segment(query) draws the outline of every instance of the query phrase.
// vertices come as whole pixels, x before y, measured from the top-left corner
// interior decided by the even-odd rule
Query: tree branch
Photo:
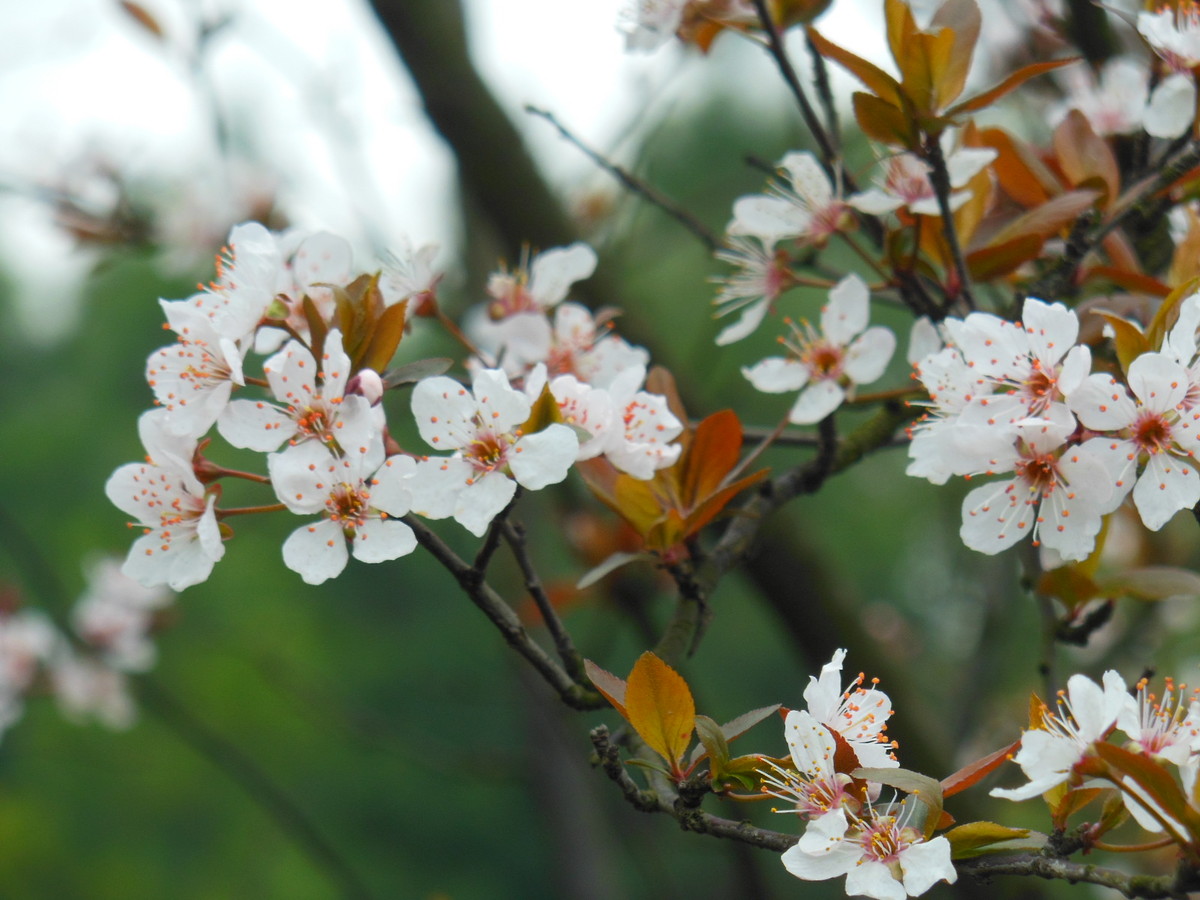
[[[526,112],[543,119],[556,129],[561,136],[587,156],[593,163],[617,179],[625,188],[661,209],[699,239],[711,254],[722,248],[722,241],[693,215],[655,188],[613,163],[585,144],[557,120],[553,113],[530,105],[525,105]]]
[[[462,559],[417,517],[410,515],[402,519],[414,532],[418,541],[456,580],[465,593],[495,626],[510,645],[530,663],[568,706],[582,710],[605,708],[609,703],[594,689],[576,681],[531,638],[515,612],[485,580],[482,572],[468,564]]]

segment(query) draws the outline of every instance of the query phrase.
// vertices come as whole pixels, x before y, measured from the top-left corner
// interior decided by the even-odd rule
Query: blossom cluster
[[[787,871],[803,880],[824,880],[846,875],[846,893],[888,900],[920,895],[941,879],[953,883],[958,876],[951,861],[951,849],[946,837],[930,837],[913,820],[915,806],[879,803],[880,786],[852,777],[859,767],[874,769],[898,767],[893,743],[886,738],[886,725],[892,711],[890,698],[860,674],[844,689],[841,675],[845,651],[839,649],[804,691],[807,710],[789,710],[784,723],[791,763],[762,772],[764,792],[793,805],[776,812],[795,813],[808,823],[801,840],[782,855]]]
[[[545,252],[514,273],[500,272],[488,283],[491,302],[471,327],[470,387],[440,374],[419,379],[412,392],[411,409],[419,434],[435,453],[404,452],[391,435],[383,401],[388,375],[381,370],[414,320],[444,319],[435,295],[440,276],[431,266],[433,247],[407,248],[376,275],[356,273],[349,243],[329,233],[273,233],[255,222],[234,227],[214,281],[186,300],[160,302],[175,341],[150,354],[145,373],[158,405],[138,421],[147,459],[118,468],[106,484],[107,495],[143,532],[131,549],[123,570],[144,585],[168,584],[177,591],[206,579],[223,555],[229,516],[272,508],[285,509],[306,519],[283,543],[283,561],[309,583],[318,584],[341,573],[351,555],[365,563],[383,562],[412,553],[418,541],[403,517],[452,518],[480,537],[521,487],[534,491],[563,480],[574,461],[605,454],[615,467],[643,479],[677,460],[682,424],[669,412],[665,398],[643,391],[649,355],[625,342],[578,304],[562,303],[574,282],[592,273],[595,254],[583,244]],[[230,445],[265,454],[267,475],[227,470],[206,457],[212,428]],[[232,510],[221,506],[221,478],[270,483],[277,505]],[[247,372],[252,354],[264,357],[259,377]]]
[[[1169,809],[1184,802],[1198,813],[1195,789],[1200,768],[1200,701],[1195,690],[1167,678],[1162,695],[1151,693],[1146,678],[1139,681],[1133,694],[1116,671],[1105,671],[1100,685],[1080,673],[1072,676],[1052,711],[1043,704],[1033,726],[1023,733],[1015,761],[1029,780],[1017,788],[994,788],[991,795],[1017,801],[1044,795],[1056,787],[1108,787],[1116,790],[1129,814],[1142,827],[1186,844],[1196,839]],[[1102,746],[1121,746],[1113,737],[1118,732],[1124,735],[1123,749],[1161,773],[1163,779],[1138,777],[1146,770],[1123,763],[1124,757],[1105,753]],[[1172,787],[1171,769],[1179,776],[1183,793]]]
[[[37,693],[53,694],[66,718],[81,722],[92,718],[111,728],[123,729],[133,724],[137,712],[128,690],[127,675],[149,671],[156,659],[156,648],[150,638],[159,617],[171,602],[172,594],[162,587],[146,588],[121,573],[117,561],[103,557],[87,567],[87,586],[71,612],[71,638],[44,614],[28,607],[0,612],[0,734],[22,718],[25,697]]]
[[[1077,343],[1080,322],[1072,309],[1031,298],[1025,302],[1021,321],[1014,323],[983,312],[943,321],[941,331],[948,345],[916,361],[916,376],[930,396],[928,413],[912,429],[908,473],[942,485],[952,476],[1009,476],[972,489],[964,500],[961,536],[967,546],[985,553],[998,553],[1032,532],[1048,566],[1085,559],[1091,554],[1104,517],[1131,495],[1145,526],[1157,531],[1177,512],[1200,502],[1200,475],[1195,466],[1198,377],[1196,333],[1200,318],[1200,294],[1182,302],[1177,323],[1158,351],[1142,353],[1130,362],[1123,381],[1105,372],[1093,372],[1089,347]]]

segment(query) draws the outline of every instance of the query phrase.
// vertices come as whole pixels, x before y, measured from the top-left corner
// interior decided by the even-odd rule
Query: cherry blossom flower
[[[883,374],[896,346],[895,335],[883,325],[868,328],[869,294],[867,286],[857,275],[851,274],[840,281],[829,293],[829,302],[821,311],[821,328],[819,332],[806,322],[793,328],[792,339],[781,339],[790,357],[770,357],[741,372],[759,390],[770,393],[801,391],[788,416],[792,423],[805,424],[819,421],[836,410],[857,385],[873,382]]]
[[[475,535],[482,536],[493,518],[512,500],[518,484],[534,491],[564,479],[578,452],[578,440],[572,428],[555,423],[536,433],[524,434],[520,428],[532,412],[530,399],[512,387],[502,370],[484,369],[474,373],[471,392],[449,377],[438,376],[420,381],[413,391],[412,408],[422,438],[435,449],[453,451],[453,456],[424,459],[410,482],[413,511],[430,518],[452,517]]]
[[[882,215],[905,207],[914,215],[940,216],[941,212],[937,196],[929,177],[930,166],[912,153],[902,153],[891,156],[884,161],[885,177],[879,185],[847,199],[849,205],[867,214]],[[955,146],[953,132],[947,131],[942,134],[941,143],[951,187],[955,191],[949,197],[950,210],[957,210],[971,198],[971,192],[963,188],[998,155],[995,149]]]
[[[1106,468],[1114,488],[1110,510],[1116,508],[1132,488],[1133,500],[1146,527],[1157,531],[1178,511],[1200,503],[1200,475],[1192,462],[1198,436],[1191,416],[1181,416],[1180,407],[1188,391],[1187,370],[1162,353],[1152,352],[1137,357],[1129,366],[1127,377],[1133,396],[1111,376],[1100,374],[1090,376],[1070,397],[1070,406],[1085,427],[1105,434],[1086,441],[1082,447],[1097,456]],[[1135,483],[1134,478],[1139,464],[1144,466]]]
[[[50,661],[49,670],[52,687],[61,712],[68,720],[80,722],[93,718],[113,730],[125,730],[134,724],[137,714],[125,674],[98,661],[63,650]]]
[[[1086,346],[1076,346],[1080,322],[1075,313],[1060,303],[1049,304],[1035,298],[1027,298],[1024,304],[1021,322],[1013,323],[985,313],[972,313],[963,320],[947,319],[944,324],[968,364],[979,377],[992,382],[993,390],[979,393],[963,412],[964,421],[1006,429],[1014,423],[1027,418],[1046,416],[1053,405],[1063,406],[1069,396],[1083,382],[1091,367],[1090,352]]]
[[[106,665],[124,671],[146,671],[154,664],[157,649],[148,637],[154,615],[172,601],[173,594],[161,585],[145,587],[120,572],[120,562],[103,557],[87,569],[87,587],[73,608],[71,616],[72,626],[81,639],[97,651]]]
[[[682,447],[672,441],[682,433],[684,426],[670,411],[665,397],[640,390],[646,376],[645,368],[631,367],[622,372],[608,388],[614,412],[613,423],[602,439],[606,456],[615,467],[639,479],[650,479],[657,470],[674,464],[678,460]]]
[[[851,820],[849,829],[840,835],[824,826],[833,816],[811,823],[800,841],[783,854],[782,861],[789,872],[798,878],[814,881],[846,876],[845,890],[849,896],[865,896],[882,900],[898,900],[923,894],[938,881],[955,882],[958,874],[951,860],[951,847],[947,839],[941,836],[928,840],[902,818],[868,808],[866,817]]]
[[[135,519],[129,526],[143,529],[144,534],[135,541],[121,571],[146,587],[165,584],[177,591],[206,580],[214,565],[225,553],[215,511],[216,495],[206,491],[195,475],[191,463],[196,441],[175,436],[166,430],[166,410],[151,410],[139,418],[139,432],[147,454],[147,462],[128,464],[116,470],[107,482],[105,490],[110,502]]]
[[[277,497],[292,511],[302,515],[321,514],[321,521],[297,528],[283,544],[284,563],[310,584],[319,584],[342,573],[351,553],[361,562],[374,563],[395,559],[414,551],[417,539],[408,525],[394,520],[410,512],[408,480],[417,466],[411,457],[394,456],[384,460],[381,437],[366,446],[346,448],[343,456],[333,456],[322,443],[311,441],[295,447],[291,452],[269,456],[268,467]]]
[[[41,666],[50,658],[63,639],[46,616],[34,609],[0,613],[0,733],[19,719],[23,711],[23,696],[33,683]]]
[[[1064,119],[1070,110],[1077,109],[1082,112],[1098,135],[1131,134],[1143,128],[1143,117],[1149,94],[1147,65],[1125,55],[1107,60],[1100,71],[1098,82],[1087,66],[1071,66],[1062,71],[1067,87],[1067,98],[1048,112],[1048,120],[1055,126]]]
[[[848,207],[813,154],[803,151],[786,154],[779,165],[782,184],[774,185],[770,194],[745,196],[734,202],[734,217],[727,230],[732,235],[754,235],[765,245],[773,245],[781,240],[791,239],[802,245],[823,246],[831,236],[843,228],[850,217]]]
[[[619,373],[630,367],[647,367],[650,354],[643,348],[633,346],[615,333],[609,322],[600,323],[585,306],[565,301],[554,310],[553,323],[544,314],[528,313],[515,315],[491,326],[488,338],[493,342],[490,348],[507,376],[515,379],[527,374],[535,365],[544,364],[550,376],[570,374],[596,387],[607,387]]]
[[[1137,29],[1152,49],[1165,63],[1170,72],[1152,91],[1144,116],[1144,128],[1154,137],[1171,138],[1181,135],[1193,122],[1196,112],[1196,86],[1193,71],[1200,62],[1200,6],[1185,0],[1172,8],[1163,8],[1156,12],[1142,11],[1137,16]]]
[[[684,8],[690,0],[634,0],[621,11],[620,27],[625,36],[626,50],[647,51],[656,50],[671,39],[682,23]]]
[[[1112,490],[1105,467],[1087,448],[1065,444],[1077,427],[1073,416],[1062,407],[1052,407],[1046,420],[1027,420],[1014,426],[1018,440],[993,448],[996,454],[989,460],[988,473],[1013,472],[1013,478],[976,487],[963,499],[961,537],[967,547],[991,555],[1012,546],[1032,530],[1035,541],[1057,552],[1062,560],[1080,561],[1089,557],[1102,526],[1103,513],[1109,510]]]
[[[489,279],[487,291],[491,299],[488,309],[489,316],[496,321],[519,313],[545,312],[563,301],[574,283],[587,278],[594,272],[597,261],[596,253],[586,244],[578,242],[567,247],[550,249],[537,255],[528,263],[524,262],[513,272],[502,271],[494,273]]]
[[[311,440],[323,443],[335,454],[345,447],[355,447],[370,443],[383,428],[382,411],[363,396],[345,394],[352,364],[349,356],[343,351],[341,331],[333,328],[326,337],[322,359],[319,366],[308,348],[297,341],[290,341],[282,351],[266,361],[263,370],[273,395],[285,407],[253,400],[232,400],[218,420],[218,430],[233,446],[264,452],[276,451],[285,441],[292,446]]]
[[[397,244],[398,249],[387,254],[384,258],[384,268],[380,288],[388,305],[409,300],[408,316],[420,316],[429,314],[436,299],[436,289],[443,275],[432,267],[432,263],[439,249],[437,244],[426,244],[415,249],[406,238],[401,238]]]
[[[857,808],[857,801],[846,791],[852,780],[848,774],[838,773],[835,768],[836,744],[828,727],[818,722],[811,713],[801,710],[788,711],[785,721],[785,733],[795,771],[772,765],[772,772],[761,772],[764,792],[792,804],[791,808],[774,811],[796,814],[810,820],[817,820],[827,816],[836,816],[832,829],[845,833],[847,822],[844,804]]]
[[[194,438],[202,437],[222,413],[229,401],[234,384],[244,385],[242,366],[245,350],[234,341],[220,336],[214,329],[205,313],[189,301],[160,301],[170,326],[178,335],[176,343],[156,350],[147,360],[146,378],[155,395],[156,401],[167,413],[164,422],[173,433]]]
[[[980,471],[981,448],[988,447],[993,439],[985,425],[964,423],[961,415],[978,395],[988,395],[993,389],[992,383],[979,377],[956,348],[947,347],[919,361],[914,368],[914,377],[922,384],[929,396],[929,401],[912,401],[913,406],[927,406],[927,412],[908,429],[910,462],[905,474],[925,478],[934,484],[945,484],[951,475],[964,476]]]
[[[1178,685],[1170,678],[1166,678],[1162,697],[1148,692],[1148,680],[1144,678],[1138,682],[1136,704],[1129,704],[1122,708],[1116,724],[1140,751],[1150,756],[1181,766],[1193,753],[1200,751],[1200,690],[1195,689],[1185,694],[1187,685]]]
[[[221,339],[238,345],[244,351],[257,326],[278,293],[286,289],[287,275],[276,237],[258,222],[250,222],[236,226],[231,230],[227,247],[216,258],[217,278],[187,302],[207,318],[214,332]],[[225,356],[234,356],[226,346]]]
[[[1039,725],[1023,732],[1021,746],[1014,759],[1029,780],[1027,784],[1014,789],[996,788],[989,793],[993,796],[1019,801],[1038,796],[1070,779],[1076,766],[1091,754],[1093,744],[1106,736],[1124,710],[1134,703],[1118,673],[1109,669],[1102,677],[1103,688],[1082,674],[1073,675],[1068,681],[1066,691],[1059,693],[1056,713],[1045,712]]]
[[[885,733],[888,720],[892,714],[891,699],[876,687],[879,679],[872,679],[870,687],[863,688],[865,677],[862,672],[843,689],[842,682],[842,666],[846,653],[843,648],[834,652],[830,663],[824,665],[818,677],[810,676],[810,682],[803,694],[809,712],[818,722],[841,735],[850,745],[862,766],[872,768],[895,767],[899,765],[893,753],[894,742],[886,740]]]
[[[721,317],[742,310],[738,321],[725,327],[717,336],[715,341],[718,346],[728,345],[746,337],[755,331],[780,295],[792,284],[793,280],[786,253],[775,248],[774,241],[753,236],[733,234],[727,237],[728,247],[716,252],[717,259],[738,267],[733,274],[717,280],[722,286],[714,302],[719,308],[714,316]]]

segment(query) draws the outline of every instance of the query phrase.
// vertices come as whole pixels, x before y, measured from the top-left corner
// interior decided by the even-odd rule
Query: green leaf
[[[699,753],[693,752],[690,763],[694,764],[706,755],[710,761],[710,768],[713,778],[717,779],[724,773],[726,766],[730,759],[728,744],[719,725],[710,717],[702,715],[696,715],[694,721],[695,732],[700,742]]]
[[[1013,828],[986,821],[978,821],[961,825],[947,831],[944,836],[950,842],[952,859],[964,859],[990,852],[1012,852],[1019,849],[1036,850],[1043,846],[1047,838],[1044,834],[1032,832],[1028,829]]]

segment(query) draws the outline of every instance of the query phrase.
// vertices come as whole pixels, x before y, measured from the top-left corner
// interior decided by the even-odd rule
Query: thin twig
[[[950,203],[951,183],[940,141],[936,135],[927,135],[922,144],[922,156],[930,166],[929,179],[935,193],[943,226],[943,232],[949,248],[959,283],[957,298],[961,299],[968,310],[974,310],[975,306],[970,277],[964,254],[959,239]]]
[[[1025,854],[1017,856],[981,857],[957,862],[956,867],[960,873],[985,879],[998,875],[1014,875],[1033,876],[1050,880],[1063,880],[1073,883],[1081,882],[1109,887],[1129,898],[1142,898],[1146,900],[1165,900],[1172,897],[1182,900],[1188,896],[1186,891],[1179,889],[1176,876],[1149,877],[1132,875],[1112,869],[1036,854]]]
[[[160,719],[186,744],[214,765],[220,772],[229,777],[267,813],[280,828],[329,878],[346,898],[369,898],[371,894],[362,881],[336,849],[330,844],[304,812],[271,779],[262,767],[191,713],[151,676],[138,678],[138,693],[143,705]]]
[[[1200,142],[1192,141],[1165,161],[1155,173],[1128,190],[1116,205],[1117,211],[1107,220],[1088,228],[1085,233],[1073,237],[1070,256],[1066,254],[1028,287],[1027,295],[1053,299],[1066,291],[1074,280],[1078,265],[1087,252],[1100,244],[1107,235],[1135,216],[1146,216],[1151,212],[1159,193],[1183,175],[1200,164]]]
[[[818,51],[810,36],[806,33],[806,44],[813,61],[814,79],[818,97],[825,115],[828,136],[835,150],[840,153],[841,145],[839,121],[836,106],[831,87],[827,67],[823,57]]]
[[[805,93],[784,46],[782,36],[767,6],[766,0],[752,0],[761,25],[767,37],[768,48],[784,80],[797,102],[803,119],[819,148],[823,166],[831,181],[837,182],[839,175],[837,170],[838,152],[821,123]],[[846,175],[845,185],[848,190],[856,190]]]
[[[577,682],[582,683],[585,677],[581,656],[545,589],[529,555],[524,526],[514,522],[504,522],[503,534],[524,577],[526,589],[535,603],[554,642],[556,650],[568,674]]]
[[[711,254],[723,247],[723,242],[697,218],[658,190],[619,166],[611,162],[601,154],[585,144],[571,132],[549,111],[527,104],[525,111],[543,119],[558,131],[561,136],[587,156],[591,161],[614,177],[627,189],[668,214],[704,243]]]
[[[574,680],[528,633],[515,612],[486,581],[481,573],[462,559],[417,517],[409,515],[401,520],[412,528],[418,541],[456,580],[471,600],[487,617],[511,646],[530,663],[568,706],[582,710],[603,708],[609,704],[596,690]]]

